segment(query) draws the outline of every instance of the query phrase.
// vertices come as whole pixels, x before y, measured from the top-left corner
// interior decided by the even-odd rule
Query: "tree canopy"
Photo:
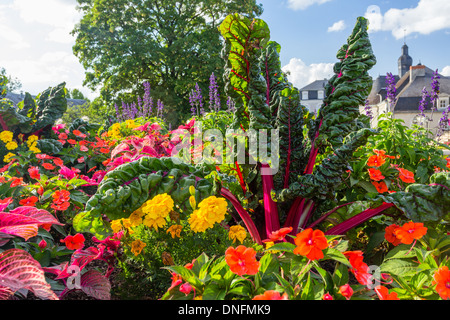
[[[218,27],[223,19],[230,13],[238,12],[251,17],[262,15],[262,6],[257,4],[255,0],[107,0],[77,0],[83,16],[72,32],[76,37],[76,43],[72,49],[86,70],[84,84],[94,90],[99,88],[102,99],[108,104],[122,100],[128,101],[143,93],[143,82],[150,82],[153,97],[164,102],[169,121],[176,122],[181,114],[188,114],[190,109],[188,95],[197,82],[206,90],[209,77],[213,71],[221,85],[224,63],[220,54],[222,47],[222,41]]]

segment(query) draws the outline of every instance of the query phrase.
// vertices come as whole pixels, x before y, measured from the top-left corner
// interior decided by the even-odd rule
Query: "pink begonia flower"
[[[66,125],[67,124],[61,123],[63,124],[59,124],[52,127],[52,131],[53,130],[55,134],[59,134],[59,130],[62,129],[64,129]]]
[[[69,168],[65,166],[62,166],[60,170],[57,172],[60,174],[65,178],[69,180],[74,179],[72,178],[76,177],[76,172]]]

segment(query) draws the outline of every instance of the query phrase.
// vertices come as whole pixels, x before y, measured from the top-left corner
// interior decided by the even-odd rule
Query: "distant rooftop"
[[[25,94],[19,94],[8,92],[5,97],[6,98],[12,101],[14,106],[15,106],[19,105],[17,104],[24,100],[25,96]],[[86,100],[80,99],[67,99],[68,106],[82,105],[86,103]],[[33,99],[34,99],[37,97],[34,95],[32,95]]]
[[[307,85],[299,90],[300,91],[313,91],[324,90],[325,87],[328,82],[327,78],[323,80],[317,80]]]

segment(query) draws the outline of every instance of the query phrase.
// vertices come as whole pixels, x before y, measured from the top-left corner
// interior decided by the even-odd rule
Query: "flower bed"
[[[95,299],[230,300],[345,300],[450,299],[449,274],[450,161],[422,128],[409,129],[388,115],[380,119],[378,128],[370,129],[368,118],[358,112],[370,90],[371,80],[367,72],[376,63],[367,34],[367,20],[359,18],[351,36],[338,52],[335,73],[327,88],[327,96],[318,116],[312,115],[300,104],[299,93],[286,79],[280,68],[280,46],[269,39],[269,27],[260,19],[250,20],[237,14],[228,16],[219,28],[226,41],[226,72],[229,81],[225,89],[234,113],[219,111],[219,99],[215,99],[213,112],[200,114],[199,91],[191,96],[194,115],[187,123],[174,130],[168,130],[163,120],[146,115],[136,119],[124,119],[102,126],[78,120],[71,124],[55,124],[56,118],[47,113],[38,119],[28,116],[40,105],[60,104],[58,110],[64,112],[64,85],[52,89],[38,101],[27,100],[26,113],[14,109],[2,100],[0,144],[0,298],[69,299],[82,296]],[[226,130],[232,130],[248,151],[252,147],[250,132],[258,132],[257,143],[271,129],[279,135],[268,145],[272,153],[279,144],[279,157],[270,158],[246,152],[246,161],[208,161],[234,154]],[[180,161],[180,151],[188,163]],[[212,85],[213,95],[217,93],[217,87]]]

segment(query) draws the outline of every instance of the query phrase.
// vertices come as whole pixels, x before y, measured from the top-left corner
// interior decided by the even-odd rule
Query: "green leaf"
[[[387,273],[401,277],[411,276],[415,274],[417,272],[417,268],[418,264],[408,260],[404,259],[389,259],[382,263],[380,267],[380,271],[383,273]]]
[[[217,284],[211,283],[206,286],[204,291],[203,292],[202,296],[202,300],[224,300],[227,293],[224,288],[220,286]]]
[[[294,244],[287,242],[281,242],[275,244],[271,247],[266,250],[267,251],[277,251],[294,252],[292,251],[296,248],[295,244]]]
[[[329,247],[323,251],[324,255],[324,259],[331,259],[336,261],[340,263],[349,267],[351,267],[351,265],[350,263],[343,253],[336,249],[332,248]]]
[[[411,245],[401,244],[400,244],[388,252],[386,256],[385,255],[385,260],[394,259],[405,259],[412,258],[416,257],[416,253],[415,250],[411,250]]]

